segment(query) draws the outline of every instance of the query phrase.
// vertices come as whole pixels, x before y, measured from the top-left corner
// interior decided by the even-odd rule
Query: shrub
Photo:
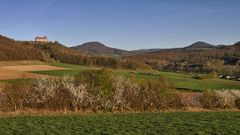
[[[29,104],[29,100],[27,100],[27,96],[28,98],[30,94],[30,86],[28,84],[31,82],[27,81],[25,83],[21,82],[11,82],[5,85],[5,86],[1,92],[0,95],[0,105],[1,111],[14,111],[25,108],[23,107],[28,105],[26,104]]]
[[[216,91],[216,95],[218,98],[219,99],[218,104],[218,108],[226,109],[227,108],[234,108],[235,106],[235,98],[231,91],[229,90],[230,91],[226,90],[222,90],[224,91]]]
[[[144,79],[136,80],[135,78],[135,83],[139,86],[139,90],[137,94],[137,103],[135,103],[139,106],[137,108],[144,111],[149,110],[157,109],[158,110],[171,107],[176,107],[176,105],[175,100],[178,99],[174,97],[175,95],[174,91],[172,91],[172,85],[166,82],[164,78],[160,78],[159,80],[150,80],[152,81]]]
[[[212,109],[217,108],[225,109],[228,108],[233,108],[237,106],[238,106],[238,101],[237,101],[240,96],[239,92],[237,89],[236,91],[232,90],[222,90],[220,91],[208,91],[204,92],[201,98],[200,97],[200,101],[204,108]]]
[[[199,74],[195,74],[195,76],[194,74],[192,78],[202,80],[203,79],[203,75]]]
[[[45,78],[36,80],[34,84],[32,86],[32,94],[33,102],[32,107],[44,109],[57,110],[77,110],[81,107],[85,107],[88,103],[87,104],[86,98],[88,98],[86,92],[85,85],[80,85],[76,86],[73,82],[73,78],[65,76],[66,77],[58,78]]]
[[[235,101],[236,106],[239,110],[240,108],[240,98],[237,98]]]
[[[240,109],[240,90],[232,90],[231,92],[235,98],[235,104],[238,109]]]
[[[193,75],[193,77],[192,78],[200,80],[204,80],[209,79],[217,78],[218,76],[216,72],[211,72],[213,73],[203,74],[197,74]]]
[[[136,83],[129,80],[126,80],[120,77],[116,77],[118,78],[114,78],[114,81],[115,91],[113,99],[114,107],[114,108],[112,109],[121,111],[128,110],[133,110],[133,109],[138,107],[142,105],[143,104],[138,104],[138,94],[140,90],[140,87]]]
[[[207,90],[209,91],[206,91],[203,93],[201,99],[200,97],[200,102],[204,108],[211,109],[217,108],[219,99],[218,98],[215,92],[216,91]]]
[[[0,102],[1,108],[5,111],[15,111],[21,109],[29,108],[36,109],[62,110],[76,110],[81,108],[79,107],[84,107],[87,105],[88,97],[86,93],[85,85],[81,85],[75,86],[73,82],[73,78],[69,77],[64,77],[60,78],[43,78],[32,81],[28,81],[24,83],[11,83],[7,84],[1,93],[1,97]]]
[[[113,108],[113,96],[115,89],[113,85],[113,77],[110,71],[106,70],[107,69],[104,69],[100,70],[89,70],[81,72],[80,74],[75,77],[75,79],[74,83],[77,85],[82,84],[86,84],[87,91],[91,98],[90,99],[90,103],[91,107],[95,110],[106,110],[111,111]]]
[[[181,93],[180,98],[181,98],[181,102],[183,107],[197,108],[201,108],[202,106],[200,102],[200,98],[202,97],[202,93],[196,92],[183,92],[185,93]]]

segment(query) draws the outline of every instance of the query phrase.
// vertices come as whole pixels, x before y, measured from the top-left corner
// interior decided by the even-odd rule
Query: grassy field
[[[216,90],[227,89],[240,89],[240,82],[238,81],[225,80],[217,79],[206,79],[202,80],[196,79],[193,78],[194,74],[172,73],[174,72],[159,72],[152,70],[140,70],[135,72],[137,74],[133,74],[138,78],[155,79],[157,79],[161,77],[165,78],[166,80],[174,85],[178,88],[182,89],[197,90],[216,89]],[[53,66],[68,68],[67,70],[49,71],[35,71],[31,73],[43,74],[53,76],[61,76],[68,75],[72,76],[76,75],[80,72],[87,69],[98,69],[100,68],[75,65],[60,63],[50,64]],[[112,70],[114,74],[123,76],[127,78],[131,76],[131,71],[129,70]]]
[[[140,70],[136,71],[136,74],[133,74],[131,70],[123,70],[117,69],[119,70],[112,70],[114,75],[117,75],[122,76],[126,78],[130,77],[132,75],[136,76],[137,78],[154,79],[164,78],[169,82],[175,86],[180,89],[189,90],[201,90],[212,89],[216,90],[227,89],[240,89],[240,82],[238,81],[225,80],[217,79],[207,79],[201,80],[193,78],[194,74],[175,73],[171,72],[159,72],[152,70]],[[66,69],[55,70],[33,71],[29,71],[30,73],[41,74],[52,76],[66,76],[64,75],[74,76],[78,74],[80,72],[89,69],[100,69],[100,68],[88,66],[77,65],[61,63],[47,63],[36,61],[15,61],[13,62],[2,62],[1,61],[0,66],[13,66],[26,65],[51,65],[51,66],[64,68]],[[10,80],[6,79],[4,80],[0,80],[0,83],[8,82]],[[17,78],[20,79],[22,78]]]
[[[215,79],[206,79],[202,80],[196,79],[193,78],[194,75],[192,74],[188,74],[174,73],[164,72],[160,72],[160,75],[164,76],[168,81],[173,83],[179,88],[194,89],[198,90],[213,89],[219,90],[222,89],[240,89],[240,82],[236,81],[229,80]]]
[[[135,134],[133,135],[142,134],[228,134],[235,135],[240,134],[240,112],[201,112],[197,113],[187,112],[172,112],[168,113],[150,113],[128,114],[100,114],[78,115],[47,116],[30,116],[8,117],[0,117],[0,133],[5,135],[10,134],[75,134],[102,134],[106,135],[115,134]]]

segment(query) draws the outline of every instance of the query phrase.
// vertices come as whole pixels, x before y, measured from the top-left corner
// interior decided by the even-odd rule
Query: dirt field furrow
[[[64,68],[56,67],[48,65],[21,65],[17,66],[4,66],[0,67],[0,80],[14,79],[25,78],[35,78],[46,77],[46,75],[35,74],[33,73],[29,73],[29,71],[35,71],[52,70],[62,70],[66,68]]]

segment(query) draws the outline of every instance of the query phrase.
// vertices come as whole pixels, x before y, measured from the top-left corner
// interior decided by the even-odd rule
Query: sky
[[[187,46],[197,41],[204,41],[213,44],[232,44],[240,39],[240,0],[0,0],[0,34],[18,40],[33,40],[37,36],[46,35],[50,40],[59,42],[69,47],[79,45],[85,42],[94,41],[98,41],[112,47],[130,50],[152,48],[170,48]]]

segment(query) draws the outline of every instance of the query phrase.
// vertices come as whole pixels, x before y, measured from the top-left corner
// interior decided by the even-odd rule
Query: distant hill
[[[110,56],[127,56],[140,54],[151,53],[175,51],[194,51],[205,50],[220,49],[228,47],[227,45],[214,45],[204,42],[201,41],[194,43],[186,47],[180,48],[176,48],[162,49],[158,48],[146,49],[142,49],[129,51],[115,48],[112,48],[107,46],[102,43],[98,42],[88,42],[77,46],[71,48],[78,51],[80,51],[79,52],[97,55]]]
[[[225,45],[219,45],[217,46],[209,44],[208,43],[199,41],[199,42],[194,43],[186,47],[180,48],[175,48],[161,49],[157,48],[153,49],[155,48],[151,49],[143,49],[131,51],[131,52],[139,54],[138,53],[142,54],[145,53],[151,53],[162,52],[177,51],[185,51],[185,50],[189,51],[202,50],[212,49],[223,48],[227,46]]]
[[[193,43],[192,45],[182,48],[185,49],[191,50],[198,49],[208,49],[217,48],[217,46],[209,44],[208,43],[199,41],[200,42]]]
[[[108,47],[102,43],[98,42],[86,42],[88,43],[84,43],[84,44],[73,47],[72,48],[80,52],[88,53],[93,54],[99,54],[104,55],[117,56],[129,54],[131,52],[127,52],[129,51],[114,48]]]

